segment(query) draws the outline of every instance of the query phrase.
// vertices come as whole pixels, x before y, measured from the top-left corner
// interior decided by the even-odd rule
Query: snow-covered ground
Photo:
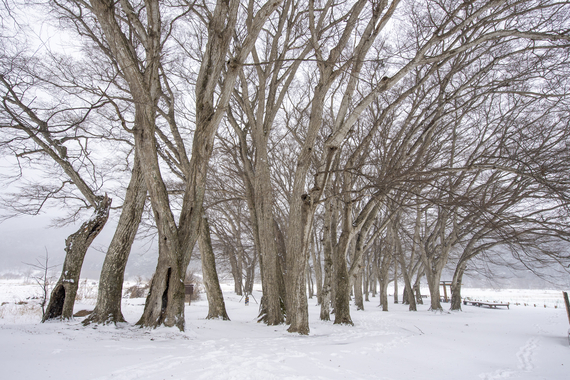
[[[253,298],[248,306],[228,289],[225,293],[227,310],[232,321],[206,320],[208,303],[203,300],[186,307],[186,332],[164,328],[149,330],[132,327],[142,312],[144,299],[124,299],[123,312],[130,323],[122,326],[82,327],[80,320],[39,324],[40,312],[29,297],[37,293],[37,287],[17,281],[0,280],[0,303],[8,302],[0,307],[0,379],[32,379],[193,379],[425,379],[570,379],[570,349],[567,335],[569,324],[560,291],[464,289],[464,296],[482,300],[511,302],[511,307],[494,309],[464,306],[462,312],[434,313],[427,311],[427,305],[420,305],[418,312],[409,312],[406,305],[390,304],[390,312],[383,312],[377,307],[378,297],[365,304],[366,311],[352,311],[355,327],[334,325],[330,322],[321,322],[315,300],[310,300],[311,335],[302,336],[286,333],[286,326],[267,326],[256,322],[257,306]],[[92,309],[94,301],[89,281],[75,310]],[[257,290],[253,294],[259,300],[261,293]]]

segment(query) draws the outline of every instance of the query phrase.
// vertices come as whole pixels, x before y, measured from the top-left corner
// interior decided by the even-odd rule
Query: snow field
[[[240,297],[225,289],[225,302],[231,321],[205,320],[208,306],[205,298],[186,307],[186,332],[165,328],[153,330],[141,329],[133,326],[142,312],[145,299],[123,299],[123,311],[129,325],[82,327],[80,318],[67,322],[38,323],[41,312],[27,297],[34,294],[33,286],[1,280],[0,285],[0,303],[10,302],[0,307],[0,366],[4,379],[193,379],[265,379],[504,379],[570,379],[570,349],[567,338],[568,319],[564,308],[511,306],[510,310],[463,306],[463,312],[434,313],[427,311],[428,305],[419,305],[420,312],[408,312],[408,305],[390,304],[390,312],[383,312],[377,307],[378,297],[366,303],[364,311],[351,310],[355,326],[341,326],[318,320],[319,310],[314,299],[310,300],[311,335],[301,336],[287,333],[286,326],[267,326],[255,322],[258,310],[254,298],[246,307]],[[465,289],[465,295],[489,300],[514,301],[505,295],[540,303],[559,292],[516,290],[495,291],[479,289]],[[94,298],[83,298],[76,306],[76,311],[93,308]],[[253,295],[259,301],[261,294],[258,288]],[[30,302],[25,305],[15,305],[19,301]]]

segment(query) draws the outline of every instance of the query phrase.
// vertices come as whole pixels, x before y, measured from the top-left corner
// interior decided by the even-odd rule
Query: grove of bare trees
[[[527,268],[541,277],[555,269],[567,274],[569,266],[570,134],[570,2],[553,0],[273,0],[269,1],[203,0],[68,0],[35,1],[3,0],[0,21],[0,151],[12,167],[2,178],[20,189],[1,196],[5,216],[36,214],[56,205],[68,213],[60,222],[82,224],[65,242],[66,257],[60,279],[53,290],[44,319],[71,318],[83,259],[93,239],[104,228],[111,209],[118,209],[118,224],[103,264],[96,307],[84,323],[122,323],[121,298],[126,265],[141,222],[150,224],[160,252],[139,326],[184,328],[184,280],[195,249],[199,248],[210,318],[228,319],[218,277],[223,271],[231,276],[236,294],[251,294],[256,280],[262,284],[259,321],[269,325],[287,324],[292,333],[309,334],[308,299],[313,296],[321,307],[320,319],[352,325],[350,302],[362,310],[371,295],[379,294],[380,306],[388,312],[388,284],[404,284],[402,301],[416,311],[422,281],[429,286],[431,311],[442,310],[440,284],[444,270],[453,273],[451,310],[460,310],[463,275],[489,264]]]

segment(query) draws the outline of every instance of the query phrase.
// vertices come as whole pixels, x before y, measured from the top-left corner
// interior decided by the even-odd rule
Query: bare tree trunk
[[[229,320],[226,310],[222,290],[221,290],[217,273],[214,254],[211,241],[210,230],[208,219],[204,216],[200,229],[199,247],[201,255],[203,279],[209,306],[209,310],[206,319],[218,319]]]
[[[436,267],[431,270],[426,270],[426,276],[430,293],[430,311],[443,311],[441,304],[440,288],[441,274],[442,270],[441,263],[434,264]],[[432,263],[428,264],[433,267]]]
[[[356,277],[356,279],[354,285],[354,299],[355,305],[357,308],[357,310],[364,310],[363,295],[362,287],[363,281],[363,268],[361,268]]]
[[[258,221],[259,240],[262,269],[261,271],[263,288],[263,295],[261,301],[261,318],[267,325],[277,325],[284,322],[284,318],[279,288],[279,279],[282,275],[278,268],[278,255],[275,236],[275,230],[273,212],[273,199],[268,159],[266,148],[268,148],[266,143],[257,147],[256,153],[258,156],[256,164],[255,185],[255,204]],[[258,136],[258,139],[265,141],[266,136]]]
[[[400,265],[405,283],[404,293],[404,297],[403,302],[409,304],[409,311],[417,311],[417,308],[413,293],[413,290],[410,278],[407,270],[405,261],[402,252],[400,252],[397,258]]]
[[[398,291],[399,293],[398,284],[398,263],[395,259],[394,264],[394,303],[397,304],[399,303],[399,298]],[[400,253],[395,253],[398,254]]]
[[[343,233],[340,238],[339,243],[335,248],[333,265],[335,276],[335,281],[337,288],[335,299],[335,319],[334,324],[344,324],[353,325],[350,314],[350,280],[347,263],[347,250],[354,246],[350,244],[348,233],[347,235]]]
[[[424,274],[424,270],[420,267],[414,284],[413,287],[416,299],[416,303],[418,304],[422,304],[423,306],[423,298],[421,294],[420,281]]]
[[[66,253],[61,275],[53,290],[43,318],[42,322],[52,319],[71,319],[73,316],[73,309],[79,284],[80,274],[87,249],[100,232],[108,220],[111,203],[111,199],[106,196],[98,198],[98,204],[90,220],[82,224],[78,231],[71,235],[66,240],[66,245],[65,249]]]
[[[379,292],[380,296],[380,305],[383,311],[388,311],[388,295],[387,290],[389,282],[389,281],[381,279],[380,282]]]
[[[381,264],[379,268],[378,267],[379,281],[380,305],[383,311],[388,311],[388,296],[387,289],[390,282],[390,276],[389,276],[392,259],[392,255],[388,252],[384,252],[381,257]],[[387,251],[385,248],[383,251]]]
[[[311,248],[311,257],[315,274],[316,291],[317,295],[318,304],[320,305],[322,301],[322,296],[323,278],[321,262],[319,249],[317,247],[316,241],[317,237],[315,232],[313,232],[313,236]]]
[[[461,261],[458,265],[455,270],[451,286],[451,294],[452,292],[451,301],[451,310],[455,310],[459,311],[462,310],[461,303],[462,305],[461,294],[461,285],[462,279],[466,269],[467,263],[466,261]]]
[[[368,253],[365,258],[366,263],[363,267],[363,288],[365,300],[365,302],[369,302],[369,295],[370,275],[370,266],[368,262]]]
[[[251,264],[247,267],[246,274],[246,279],[244,288],[244,292],[247,294],[252,294],[255,281],[255,274],[256,260],[254,257]]]
[[[140,163],[136,155],[135,156],[131,179],[125,195],[125,199],[117,228],[108,249],[102,269],[100,279],[96,306],[91,314],[83,322],[84,326],[91,323],[103,324],[125,322],[121,309],[122,292],[126,265],[142,216],[146,199],[147,191]]]
[[[308,305],[304,271],[307,264],[308,252],[308,247],[307,240],[312,222],[307,219],[312,217],[312,204],[308,196],[303,196],[300,204],[294,201],[291,203],[290,218],[288,231],[287,248],[287,300],[286,305],[287,311],[287,321],[290,325],[287,331],[298,333],[302,335],[308,335],[310,331],[309,326]],[[295,180],[296,186],[302,185]],[[300,190],[292,193],[301,194]],[[304,177],[302,183],[304,187]]]
[[[314,293],[314,284],[310,262],[308,262],[307,269],[306,268],[307,274],[308,296],[309,299],[312,299],[315,294]]]
[[[238,295],[243,295],[243,281],[241,265],[238,264],[238,258],[235,251],[232,246],[232,248],[227,248],[231,268],[232,276],[234,280],[234,292]]]
[[[321,302],[320,319],[324,321],[330,321],[330,312],[332,292],[333,264],[333,235],[336,239],[336,228],[333,228],[332,222],[336,214],[334,200],[328,199],[325,202],[324,220],[323,231],[323,243],[324,275],[323,286],[321,296]]]
[[[370,261],[370,288],[372,295],[373,298],[377,296],[378,291],[377,287],[378,283],[378,269],[375,260],[374,256],[371,263]]]

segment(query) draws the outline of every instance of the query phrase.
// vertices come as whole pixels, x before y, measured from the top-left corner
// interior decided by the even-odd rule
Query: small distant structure
[[[252,297],[256,303],[257,305],[258,303],[253,294],[245,293],[244,294],[241,298],[239,302],[241,303],[241,302],[245,297],[245,302],[244,302],[247,307],[249,304],[249,297]]]
[[[443,298],[440,300],[443,302],[450,302],[450,298],[448,296],[447,290],[447,286],[449,286],[450,290],[449,294],[451,294],[451,289],[452,281],[441,281],[439,286],[443,286]]]

